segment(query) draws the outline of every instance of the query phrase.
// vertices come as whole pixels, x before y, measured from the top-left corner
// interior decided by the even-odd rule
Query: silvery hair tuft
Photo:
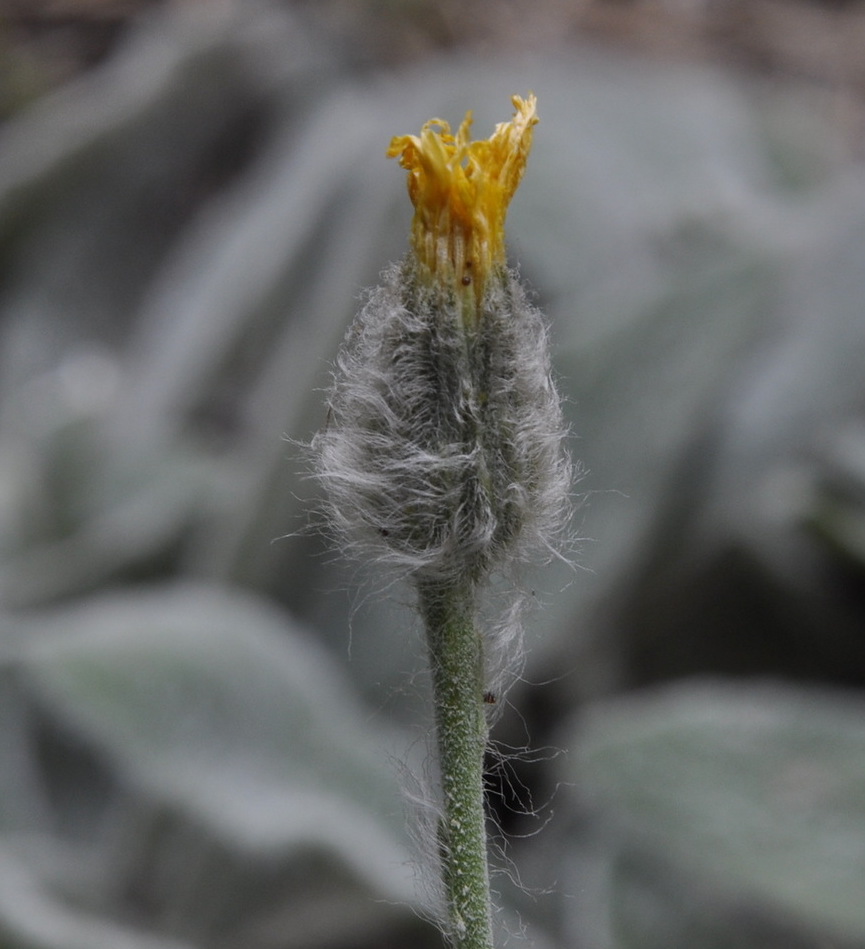
[[[412,255],[388,268],[349,330],[340,353],[330,395],[328,425],[312,441],[316,475],[327,491],[327,518],[341,545],[367,560],[386,565],[425,584],[478,583],[495,570],[508,570],[538,553],[555,554],[569,518],[572,474],[559,398],[551,376],[547,328],[543,316],[528,301],[515,273],[500,267],[490,275],[479,309],[467,315],[457,292],[421,278]]]

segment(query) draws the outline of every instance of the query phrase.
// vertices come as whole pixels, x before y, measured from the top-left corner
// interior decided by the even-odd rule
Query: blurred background
[[[510,253],[552,324],[554,359],[580,464],[576,567],[547,567],[526,578],[539,603],[528,619],[524,674],[501,702],[488,778],[495,819],[499,943],[548,949],[863,949],[865,941],[865,218],[865,5],[857,0],[316,0],[2,0],[0,18],[0,939],[3,949],[430,949],[440,946],[412,843],[404,788],[430,771],[424,645],[408,592],[339,559],[307,525],[316,500],[300,447],[323,423],[329,368],[363,291],[405,248],[411,212],[401,169],[383,156],[390,137],[474,108],[478,137],[511,115],[510,95],[536,92],[541,120],[526,177],[509,214]]]

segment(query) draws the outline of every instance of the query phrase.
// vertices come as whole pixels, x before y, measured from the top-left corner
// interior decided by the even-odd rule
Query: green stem
[[[482,639],[475,625],[474,586],[468,584],[463,587],[422,586],[420,590],[421,608],[425,620],[431,665],[443,801],[443,814],[439,831],[443,881],[450,923],[449,935],[454,949],[493,949],[483,786],[483,763],[488,734],[483,696],[484,680]]]

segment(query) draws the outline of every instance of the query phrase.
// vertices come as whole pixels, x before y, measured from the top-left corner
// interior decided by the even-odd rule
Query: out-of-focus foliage
[[[304,529],[314,497],[298,446],[325,422],[321,390],[362,288],[404,247],[411,212],[399,167],[383,158],[387,141],[437,114],[454,122],[474,106],[479,133],[503,117],[510,93],[536,91],[543,123],[509,222],[513,255],[552,320],[557,365],[583,465],[580,568],[552,567],[530,579],[545,606],[530,617],[525,681],[511,691],[497,733],[502,744],[567,745],[573,755],[503,769],[502,796],[539,809],[562,781],[550,829],[509,845],[525,886],[552,890],[534,900],[502,879],[504,928],[522,914],[535,946],[845,947],[865,938],[843,883],[861,865],[865,819],[853,788],[865,765],[858,701],[834,693],[865,681],[865,396],[865,175],[836,163],[829,128],[795,96],[698,67],[652,65],[584,50],[508,60],[456,57],[392,75],[353,70],[323,31],[275,3],[179,5],[141,19],[107,63],[16,113],[0,131],[0,792],[0,943],[19,949],[130,947],[419,947],[438,944],[413,880],[396,770],[384,757],[416,754],[426,730],[422,646],[399,589],[323,553],[321,539]],[[666,701],[634,692],[623,711],[599,698],[663,679],[700,674],[787,677],[786,689],[695,687]],[[784,777],[776,796],[759,792],[770,760]],[[523,832],[537,826],[502,809],[502,820]],[[783,808],[805,808],[793,835]],[[586,705],[588,725],[563,727]]]
[[[865,701],[839,692],[750,684],[702,683],[600,705],[585,716],[567,738],[577,750],[569,766],[586,814],[574,834],[585,846],[572,848],[562,862],[573,861],[566,883],[576,897],[566,909],[585,945],[645,948],[702,946],[771,947],[853,947],[865,944],[865,908],[861,899],[865,858]]]
[[[5,902],[2,930],[11,945],[191,945],[258,946],[375,945],[384,932],[407,924],[397,904],[413,900],[393,780],[382,745],[363,726],[363,716],[324,653],[283,615],[254,600],[208,588],[168,587],[146,592],[107,595],[16,623],[17,639],[3,667],[8,717],[3,759],[5,850],[11,886],[29,891],[30,900]],[[159,941],[140,932],[142,920],[165,936]]]

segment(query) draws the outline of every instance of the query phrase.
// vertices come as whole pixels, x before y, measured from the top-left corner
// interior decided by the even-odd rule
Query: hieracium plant
[[[547,325],[506,260],[504,230],[506,211],[523,175],[537,118],[535,96],[513,97],[514,119],[498,125],[489,140],[470,140],[471,112],[454,135],[446,122],[434,118],[416,135],[394,137],[387,152],[408,171],[408,191],[415,210],[409,251],[402,261],[390,266],[351,327],[338,359],[326,427],[312,440],[317,475],[326,488],[328,520],[343,549],[351,549],[375,569],[397,571],[413,584],[426,632],[433,689],[440,784],[436,795],[437,841],[443,927],[451,944],[459,949],[491,949],[493,942],[483,784],[483,766],[491,711],[507,654],[513,663],[519,630],[518,567],[532,557],[556,555],[567,520],[571,479],[560,401],[551,377]]]

